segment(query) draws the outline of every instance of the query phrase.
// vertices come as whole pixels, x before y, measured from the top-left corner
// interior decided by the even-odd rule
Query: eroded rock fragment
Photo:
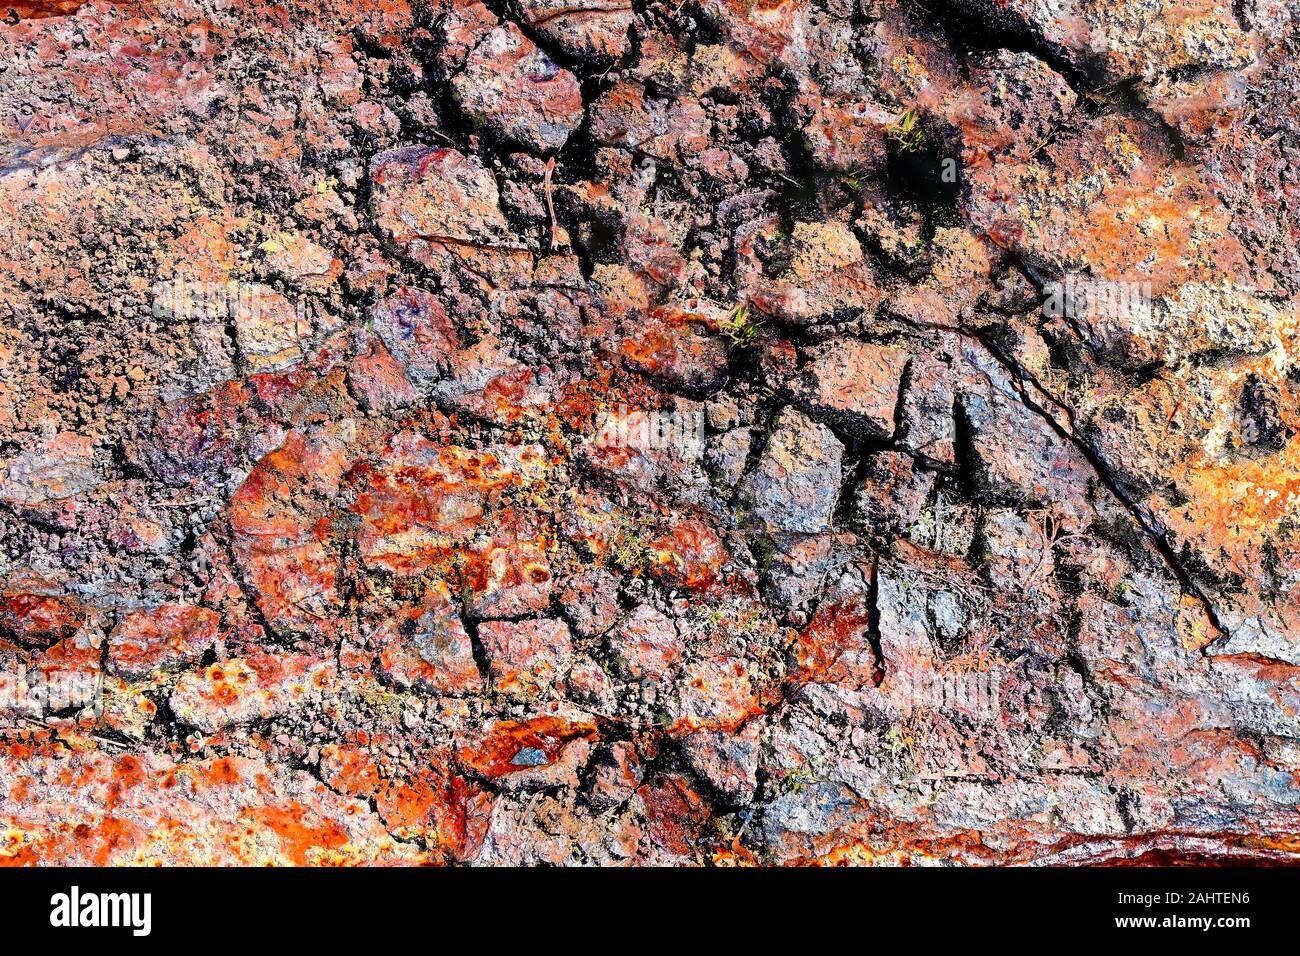
[[[594,62],[605,62],[620,58],[629,46],[629,29],[634,21],[632,5],[624,0],[514,0],[514,4],[531,28],[558,45],[571,56]]]
[[[801,374],[794,387],[796,397],[812,417],[861,436],[880,440],[892,437],[903,374],[909,360],[906,352],[894,346],[878,345],[853,339],[831,341],[819,346],[814,357]]]
[[[143,679],[156,670],[174,670],[193,664],[215,645],[221,617],[210,609],[188,605],[170,604],[153,609],[133,612],[125,616],[111,632],[108,640],[107,671],[131,681]]]
[[[572,656],[572,646],[568,627],[561,621],[542,619],[516,622],[486,622],[479,626],[479,638],[487,658],[494,688],[498,693],[526,696],[534,696],[549,689],[567,668]]]
[[[453,83],[461,107],[471,119],[498,136],[538,152],[550,152],[560,149],[583,118],[583,102],[577,80],[572,74],[558,66],[511,22],[490,31],[467,57],[463,70],[454,78]]]
[[[843,446],[827,426],[814,422],[796,410],[787,407],[777,416],[763,453],[756,466],[743,481],[740,492],[757,517],[770,526],[785,531],[812,533],[827,530],[830,526],[840,489]]]
[[[692,768],[729,801],[739,804],[748,803],[757,784],[756,773],[759,757],[759,735],[762,728],[756,721],[737,733],[703,731],[692,735],[683,742],[683,749]]]
[[[495,180],[477,158],[468,157],[454,149],[408,146],[379,154],[370,163],[370,177],[374,189],[373,202],[377,222],[394,241],[406,242],[423,237],[439,237],[460,242],[490,241],[505,231],[506,224],[498,206],[498,192]]]
[[[377,666],[380,675],[397,687],[427,693],[459,695],[479,692],[485,686],[474,656],[471,639],[453,605],[446,584],[438,583],[429,588],[420,604],[404,609],[377,627],[376,638],[380,648]]]

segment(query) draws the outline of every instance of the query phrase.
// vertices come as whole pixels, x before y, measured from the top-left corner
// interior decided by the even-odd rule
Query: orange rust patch
[[[75,599],[23,592],[0,595],[0,634],[11,636],[22,643],[44,645],[71,636],[86,620],[86,611]]]
[[[529,768],[514,761],[523,749],[534,749],[541,752],[547,765],[553,761],[566,744],[580,738],[594,738],[597,734],[596,723],[590,720],[574,720],[552,716],[542,716],[526,720],[500,722],[493,726],[478,745],[463,748],[457,752],[457,758],[464,766],[489,779],[493,779]]]
[[[84,5],[87,0],[8,0],[0,5],[0,10],[4,11],[5,16],[14,15],[19,19],[35,19],[69,15],[74,13]]]
[[[836,601],[818,609],[811,622],[797,638],[792,649],[794,669],[786,678],[787,684],[793,687],[820,682],[837,683],[854,681],[864,684],[863,677],[873,684],[878,684],[881,678],[878,662],[867,640],[867,631],[870,625],[870,609],[862,597],[846,601]],[[872,661],[870,673],[864,673],[863,657]]]
[[[380,785],[378,767],[370,754],[360,748],[348,745],[329,745],[322,749],[321,764],[322,777],[331,788],[348,796],[365,799],[375,795]]]
[[[377,809],[391,831],[404,839],[418,839],[445,859],[466,860],[476,854],[486,833],[494,797],[479,786],[447,768],[441,758],[435,758],[430,764],[409,777],[386,781],[379,790],[376,800]]]
[[[718,534],[708,525],[697,519],[687,519],[678,523],[667,533],[651,541],[649,545],[652,557],[651,572],[654,576],[692,590],[701,591],[708,589],[716,582],[723,566],[730,556]]]
[[[333,821],[327,821],[314,827],[302,823],[305,808],[297,802],[293,802],[284,807],[263,807],[246,810],[245,815],[272,831],[278,839],[281,850],[295,866],[305,866],[314,863],[321,850],[338,850],[348,843],[347,833],[341,825]]]

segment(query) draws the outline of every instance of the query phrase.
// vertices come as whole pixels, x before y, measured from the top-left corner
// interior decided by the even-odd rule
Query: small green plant
[[[921,513],[915,521],[911,523],[907,529],[907,537],[919,543],[925,543],[933,541],[934,533],[936,529],[936,517],[933,511],[927,509]]]
[[[806,767],[800,767],[788,772],[780,782],[780,787],[784,792],[798,795],[803,793],[809,785],[816,782],[817,778]]]
[[[618,538],[610,550],[610,555],[616,565],[629,572],[644,573],[649,567],[648,541],[638,529],[629,529]]]
[[[911,748],[914,740],[909,728],[904,725],[895,724],[890,727],[884,737],[884,746],[893,760],[901,764],[915,764]]]
[[[724,319],[719,324],[720,330],[735,346],[743,348],[752,344],[758,336],[759,330],[759,323],[752,317],[749,307],[745,305],[739,305]]]
[[[902,113],[888,131],[888,137],[898,144],[899,148],[905,152],[915,152],[924,144],[925,136],[920,127],[920,118],[914,110],[908,109]]]

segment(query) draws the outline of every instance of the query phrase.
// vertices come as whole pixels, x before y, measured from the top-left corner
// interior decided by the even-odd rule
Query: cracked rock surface
[[[1118,0],[1108,4],[1027,0],[329,0],[271,5],[255,0],[38,0],[6,4],[0,46],[0,862],[20,864],[943,864],[1292,861],[1300,854],[1300,212],[1294,188],[1300,145],[1300,8],[1283,0]]]

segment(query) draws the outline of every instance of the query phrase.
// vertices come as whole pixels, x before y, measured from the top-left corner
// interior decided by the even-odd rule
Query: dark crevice
[[[1002,350],[989,335],[978,335],[974,338],[980,342],[988,353],[1009,373],[1022,403],[1042,418],[1059,437],[1074,446],[1090,465],[1102,484],[1127,511],[1153,545],[1183,592],[1195,598],[1202,607],[1218,634],[1225,636],[1229,633],[1220,620],[1212,602],[1186,568],[1175,550],[1144,508],[1132,499],[1112,473],[1109,464],[1075,433],[1072,411],[1054,398],[1036,379]],[[1037,393],[1044,396],[1066,415],[1068,426],[1061,424],[1051,412],[1032,397],[1030,387]]]
[[[1092,91],[1100,85],[1101,73],[1082,70],[1065,58],[1061,49],[1044,38],[1040,32],[1015,13],[993,3],[976,0],[908,0],[908,5],[918,13],[925,24],[945,38],[950,47],[965,61],[978,54],[1004,50],[1029,54],[1045,63],[1064,78],[1080,94]]]
[[[867,639],[877,660],[874,684],[878,687],[882,685],[886,675],[886,661],[883,649],[881,626],[881,615],[879,597],[879,560],[873,560],[870,565],[868,585],[868,608]]]

